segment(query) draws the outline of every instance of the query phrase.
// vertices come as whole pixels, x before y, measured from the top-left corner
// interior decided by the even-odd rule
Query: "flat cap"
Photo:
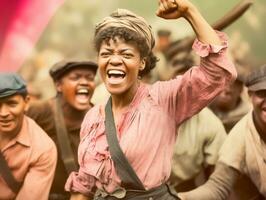
[[[98,66],[95,62],[91,61],[83,61],[67,60],[63,60],[53,65],[49,71],[50,75],[53,79],[54,80],[58,80],[64,76],[65,74],[73,69],[78,67],[82,67],[87,68],[91,70],[96,74],[96,73]]]
[[[2,98],[10,96],[16,94],[25,94],[27,93],[26,84],[22,77],[15,73],[0,73],[0,98]]]
[[[262,90],[266,90],[266,65],[264,65],[255,70],[249,75],[248,76],[245,83],[248,88],[249,91],[255,91]]]
[[[160,36],[170,36],[171,35],[171,31],[167,29],[160,29],[157,31],[157,35]]]

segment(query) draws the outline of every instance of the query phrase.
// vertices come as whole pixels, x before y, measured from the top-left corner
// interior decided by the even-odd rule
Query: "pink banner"
[[[0,0],[0,14],[1,12],[0,21],[0,72],[14,72],[18,70],[21,66],[26,58],[30,53],[33,47],[46,26],[51,18],[54,14],[59,6],[65,1],[63,0]]]

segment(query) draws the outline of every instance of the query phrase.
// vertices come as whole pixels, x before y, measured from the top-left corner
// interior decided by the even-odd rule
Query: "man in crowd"
[[[244,98],[245,96],[244,92],[246,92],[244,89],[244,85],[246,73],[247,73],[243,66],[236,64],[236,66],[238,73],[237,79],[229,86],[222,92],[217,96],[210,106],[210,107],[215,114],[221,119],[228,134],[232,128],[244,115],[248,113],[251,108],[251,106],[248,100]]]
[[[266,149],[266,64],[250,74],[247,78],[246,85],[248,87],[248,91],[253,107],[253,109],[240,120],[233,128],[230,132],[220,151],[217,165],[214,172],[206,184],[194,190],[187,193],[182,193],[178,195],[183,199],[194,199],[203,200],[214,199],[218,200],[223,199],[227,199],[234,184],[238,179],[241,174],[244,174],[250,178],[255,185],[260,194],[256,194],[248,199],[266,199],[266,153],[265,155]]]
[[[86,113],[93,105],[91,102],[91,98],[95,88],[95,84],[94,80],[98,65],[90,61],[82,61],[64,60],[55,64],[50,70],[50,74],[54,81],[57,93],[56,97],[45,101],[32,104],[27,113],[30,116],[42,127],[55,142],[57,146],[59,154],[55,177],[52,187],[49,199],[54,200],[60,200],[69,199],[68,195],[64,190],[64,185],[70,172],[72,171],[76,171],[78,167],[77,156],[77,151],[80,138],[79,136],[81,124]]]
[[[175,145],[173,158],[172,163],[172,174],[171,179],[172,183],[175,187],[176,191],[180,192],[183,191],[187,191],[196,188],[198,183],[197,184],[196,180],[200,180],[200,184],[206,181],[208,177],[213,171],[215,165],[218,158],[218,153],[226,137],[226,133],[222,123],[216,115],[208,108],[204,108],[203,110],[182,124],[178,132],[177,141]],[[203,176],[197,177],[201,172]]]
[[[235,124],[245,115],[250,111],[252,107],[248,98],[246,88],[244,84],[247,73],[247,67],[242,64],[241,65],[236,61],[236,68],[238,72],[238,75],[236,80],[222,92],[217,96],[210,106],[213,112],[220,118],[223,123],[228,134]],[[250,179],[244,175],[241,175],[236,182],[228,200],[244,200],[249,199],[256,190]]]
[[[26,116],[24,114],[28,106],[29,98],[24,80],[16,74],[10,73],[3,74],[0,74],[0,152],[0,199],[35,200],[47,200],[54,175],[56,165],[57,155],[56,147],[54,143],[47,135],[33,120]]]

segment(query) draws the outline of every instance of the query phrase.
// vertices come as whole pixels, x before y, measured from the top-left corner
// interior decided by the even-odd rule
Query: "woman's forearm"
[[[221,42],[215,31],[213,29],[203,17],[196,7],[194,5],[190,5],[188,9],[188,10],[184,16],[184,17],[191,25],[198,39],[202,42],[208,44],[217,45],[221,45]]]

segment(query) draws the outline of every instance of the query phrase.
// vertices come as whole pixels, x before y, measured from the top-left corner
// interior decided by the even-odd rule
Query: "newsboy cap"
[[[27,94],[26,84],[24,80],[18,74],[14,73],[0,73],[0,98],[2,98],[10,96],[16,94],[20,94],[22,95]]]
[[[170,36],[171,35],[171,31],[167,29],[160,29],[157,31],[157,35],[160,36]]]
[[[96,75],[96,73],[98,66],[95,62],[89,61],[83,61],[67,60],[63,60],[53,65],[49,71],[50,75],[53,79],[54,81],[57,80],[58,80],[63,77],[66,73],[78,67],[83,67],[92,70]]]
[[[262,90],[266,90],[266,65],[264,65],[259,68],[255,70],[249,75],[248,76],[246,80],[246,86],[247,86],[249,91],[255,91]]]

